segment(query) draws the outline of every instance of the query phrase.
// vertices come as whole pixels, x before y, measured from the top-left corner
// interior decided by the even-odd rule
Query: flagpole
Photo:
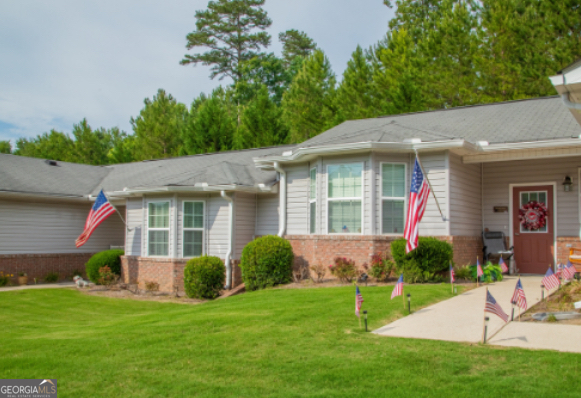
[[[479,282],[478,267],[478,262],[479,258],[477,255],[477,287],[479,287]]]
[[[441,215],[443,221],[448,221],[444,215],[442,211],[438,200],[432,187],[427,174],[424,170],[423,166],[419,157],[418,150],[414,149],[418,163],[422,172],[428,183],[431,192],[433,197],[434,197],[437,207]]]
[[[108,199],[107,200],[109,203],[117,213],[126,227],[127,230],[131,232],[132,228],[130,228],[124,219],[121,214],[116,207],[109,199],[105,193],[106,192],[102,191],[104,196]]]
[[[519,319],[519,323],[520,321],[521,310],[520,306],[516,306],[519,308],[519,314],[518,312]],[[520,274],[518,276],[519,278],[519,282],[520,280]],[[524,293],[524,285],[523,287],[523,295]]]

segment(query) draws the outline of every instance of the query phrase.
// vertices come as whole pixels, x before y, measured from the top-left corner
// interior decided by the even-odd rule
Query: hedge
[[[90,258],[86,264],[86,273],[88,278],[94,283],[98,284],[99,274],[99,269],[102,267],[107,265],[115,275],[120,275],[121,271],[121,261],[120,256],[124,255],[124,250],[118,249],[114,249],[112,250],[108,250],[97,253]]]
[[[409,283],[438,281],[442,278],[437,274],[447,271],[453,258],[453,250],[452,245],[444,241],[429,237],[420,237],[418,243],[418,247],[407,255],[405,252],[406,240],[402,238],[392,242],[391,246],[392,256],[396,263],[399,272],[404,273],[404,279]]]
[[[267,235],[259,238],[247,244],[244,248],[242,252],[240,267],[242,271],[242,278],[245,284],[246,290],[250,291],[260,289],[271,286],[288,283],[292,281],[292,271],[294,256],[290,243],[286,240],[277,236],[271,235]]]
[[[220,258],[206,255],[188,261],[184,270],[184,288],[187,295],[192,298],[198,298],[213,299],[219,296],[219,292],[223,289],[225,282],[225,266]]]

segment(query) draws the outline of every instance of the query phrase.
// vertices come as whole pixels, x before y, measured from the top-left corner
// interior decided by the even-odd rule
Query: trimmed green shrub
[[[500,266],[496,264],[490,263],[492,262],[488,262],[482,266],[483,271],[483,275],[480,277],[480,281],[485,283],[489,283],[495,281],[502,281],[503,279],[502,270]],[[470,266],[472,276],[471,274],[473,280],[476,281],[477,273],[477,269],[476,265]]]
[[[188,261],[184,270],[184,289],[189,298],[196,298],[213,299],[219,296],[219,292],[223,289],[225,282],[225,267],[223,262],[217,257],[204,255],[200,257],[192,259]]]
[[[93,283],[98,284],[100,279],[99,270],[101,267],[108,266],[113,274],[120,275],[121,271],[121,261],[120,256],[124,255],[124,250],[116,249],[99,252],[92,256],[86,264],[86,272],[87,276]]]
[[[404,281],[407,283],[414,283],[437,282],[443,281],[444,277],[439,274],[449,270],[449,265],[452,261],[453,255],[452,245],[444,241],[428,237],[420,237],[418,241],[418,247],[407,255],[405,252],[406,240],[402,238],[391,243],[392,256],[396,263],[398,271],[404,273]]]
[[[245,284],[246,290],[250,291],[281,284],[285,284],[292,281],[292,271],[294,256],[290,243],[286,240],[277,236],[272,235],[268,235],[259,238],[247,244],[242,252],[240,267],[242,271],[242,278]]]

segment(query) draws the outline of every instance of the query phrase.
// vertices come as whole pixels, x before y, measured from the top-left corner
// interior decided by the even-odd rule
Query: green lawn
[[[0,321],[2,336],[0,347],[0,378],[58,378],[59,397],[225,397],[303,396],[326,397],[382,397],[461,396],[578,397],[581,393],[581,355],[430,341],[381,337],[361,331],[354,313],[354,287],[260,291],[194,306],[92,297],[67,289],[0,292]],[[371,328],[377,328],[403,312],[401,297],[390,301],[391,287],[362,287],[363,307],[369,311]],[[417,285],[405,287],[417,306],[449,297],[449,285]]]

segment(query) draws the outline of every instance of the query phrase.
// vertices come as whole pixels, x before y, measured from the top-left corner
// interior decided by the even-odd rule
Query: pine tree
[[[107,155],[113,146],[113,140],[110,132],[103,128],[93,130],[88,124],[85,118],[78,124],[74,124],[72,133],[74,138],[73,148],[70,157],[70,161],[77,163],[96,165],[101,165],[108,164],[108,159]]]
[[[316,43],[304,32],[292,29],[279,34],[279,41],[283,44],[283,48],[282,52],[284,60],[288,67],[296,57],[306,58],[311,55],[316,48]]]
[[[0,153],[9,154],[13,153],[12,152],[12,147],[10,141],[0,141]]]
[[[336,124],[335,92],[336,79],[326,55],[320,50],[315,50],[311,56],[306,59],[301,69],[291,84],[288,90],[283,97],[282,105],[283,109],[283,116],[289,128],[290,142],[299,143],[315,136]]]
[[[241,78],[235,85],[235,89],[237,97],[241,104],[245,104],[257,95],[262,88],[266,87],[272,100],[279,106],[283,96],[292,80],[292,76],[289,70],[286,68],[283,60],[271,53],[269,54],[259,54],[250,60],[243,63],[241,67]]]
[[[74,148],[74,141],[66,134],[53,129],[48,133],[44,133],[34,138],[29,139],[25,138],[21,138],[17,140],[16,145],[15,155],[63,161],[72,161],[72,155]]]

